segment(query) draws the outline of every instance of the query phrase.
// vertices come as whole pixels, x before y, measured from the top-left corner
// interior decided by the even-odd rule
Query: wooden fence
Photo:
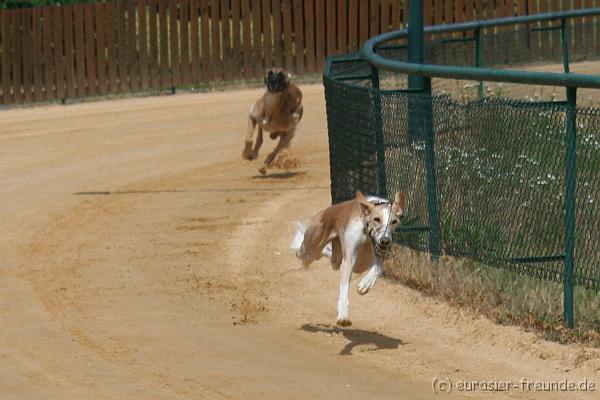
[[[407,20],[408,0],[132,0],[114,2],[0,11],[0,67],[1,71],[0,104],[22,103],[121,93],[204,86],[221,81],[261,78],[266,67],[281,64],[297,74],[319,73],[327,55],[357,49],[368,37],[404,26]],[[456,22],[600,5],[600,0],[425,0],[426,25]]]

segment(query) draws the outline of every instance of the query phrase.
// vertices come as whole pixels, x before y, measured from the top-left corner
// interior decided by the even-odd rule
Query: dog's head
[[[279,67],[275,67],[269,69],[266,71],[264,81],[269,92],[277,92],[285,90],[291,81],[291,74],[284,69]]]
[[[392,243],[392,234],[398,228],[400,220],[403,216],[405,207],[405,197],[403,192],[396,192],[393,204],[386,200],[367,198],[361,191],[356,191],[356,199],[360,205],[365,227],[368,234],[374,242],[376,249],[378,253],[385,253],[390,247]]]

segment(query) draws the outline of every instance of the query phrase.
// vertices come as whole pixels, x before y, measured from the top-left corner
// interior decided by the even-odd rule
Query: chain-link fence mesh
[[[452,80],[434,80],[432,96],[405,91],[405,78],[382,73],[382,90],[371,88],[369,76],[372,67],[356,54],[335,59],[324,78],[329,134],[333,203],[353,198],[356,190],[391,194],[399,189],[406,193],[408,204],[404,228],[396,237],[401,244],[423,251],[430,250],[428,194],[427,145],[433,144],[441,252],[448,255],[471,258],[492,266],[500,267],[548,280],[559,281],[563,279],[565,250],[566,136],[567,105],[562,102],[543,102],[521,97],[531,86],[511,85],[500,92],[484,92],[484,96],[461,96]],[[600,108],[578,107],[576,114],[577,138],[577,188],[575,263],[575,284],[600,291],[600,222],[598,218],[600,202]],[[472,60],[466,54],[474,51],[472,43],[436,41],[428,44],[428,62],[468,65]],[[530,48],[520,52],[519,48],[529,31],[498,32],[495,37],[485,37],[486,46],[514,39],[516,54],[498,54],[495,61],[526,64],[527,60],[540,61],[540,44],[533,53]],[[546,62],[561,62],[553,48],[555,31],[550,31]],[[404,47],[385,51],[399,58],[407,56]],[[429,129],[433,132],[434,142],[428,142],[422,134]],[[580,53],[580,59],[589,59],[593,55]],[[486,65],[494,65],[488,52]],[[559,91],[564,98],[564,88],[550,88]],[[380,167],[385,165],[383,181]],[[600,100],[600,90],[593,94]],[[361,79],[351,80],[352,75]]]

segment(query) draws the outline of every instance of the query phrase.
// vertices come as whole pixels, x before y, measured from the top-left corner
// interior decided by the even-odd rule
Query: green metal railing
[[[412,182],[416,193],[425,193],[427,222],[402,228],[407,233],[428,233],[428,242],[407,238],[404,243],[415,248],[428,250],[435,260],[442,253],[470,256],[493,265],[526,265],[562,262],[564,267],[559,277],[558,269],[549,269],[539,275],[544,278],[564,281],[564,321],[567,326],[573,327],[573,286],[578,283],[600,291],[600,273],[593,270],[575,280],[576,219],[578,115],[589,117],[589,134],[595,136],[596,110],[583,112],[577,108],[577,88],[600,89],[600,76],[570,73],[568,27],[569,19],[600,15],[600,8],[497,19],[423,28],[418,1],[411,2],[411,29],[386,33],[368,40],[364,45],[361,54],[342,55],[328,58],[324,72],[330,139],[332,198],[334,202],[344,200],[351,195],[352,186],[387,196],[390,176],[397,176],[399,181]],[[502,252],[491,247],[476,254],[467,251],[473,244],[473,239],[451,240],[458,230],[450,230],[460,218],[447,210],[440,209],[440,187],[447,198],[449,189],[439,186],[436,162],[443,162],[446,169],[452,168],[450,151],[437,143],[438,125],[452,125],[456,122],[436,111],[457,112],[465,117],[471,130],[485,136],[488,132],[484,125],[480,129],[473,110],[488,110],[489,107],[504,108],[516,118],[518,128],[527,133],[527,117],[542,121],[545,112],[551,121],[546,130],[564,129],[563,142],[539,142],[554,146],[553,150],[564,151],[564,160],[557,161],[564,174],[564,191],[557,196],[564,200],[563,209],[554,213],[564,217],[562,245],[538,245],[550,254],[535,254],[524,256],[507,255],[512,247],[510,229],[503,233]],[[508,25],[524,25],[541,21],[559,21],[561,25],[541,28],[547,30],[560,30],[564,73],[520,71],[484,68],[482,31]],[[566,101],[527,104],[510,101],[495,103],[484,99],[465,106],[459,106],[440,96],[432,96],[431,78],[441,78],[478,81],[478,97],[483,98],[483,81],[539,85],[560,86],[566,89]],[[455,32],[474,32],[470,35],[449,40],[475,43],[475,67],[423,64],[423,38],[419,31],[429,34],[443,34]],[[408,89],[394,90],[380,90],[380,69],[408,75]],[[413,168],[418,169],[422,160],[425,182],[414,181],[396,160],[401,156],[414,161]],[[377,52],[392,49],[408,49],[408,61],[387,58]],[[461,132],[453,138],[445,138],[445,143],[468,143]],[[410,36],[408,46],[387,44]],[[349,118],[354,125],[339,119],[347,112],[354,112]],[[455,220],[443,224],[444,211]],[[443,228],[449,232],[446,238],[451,244],[443,242]],[[590,264],[600,262],[585,253]],[[358,82],[370,80],[370,88]],[[547,164],[548,170],[555,171],[556,165]],[[494,243],[491,235],[484,244]],[[527,110],[537,106],[534,114]],[[362,125],[364,116],[369,121]],[[402,110],[400,116],[393,113]],[[358,150],[351,146],[362,146]]]

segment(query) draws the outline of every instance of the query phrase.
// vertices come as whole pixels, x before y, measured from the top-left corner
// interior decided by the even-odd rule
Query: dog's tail
[[[304,237],[307,227],[304,223],[297,221],[296,224],[296,230],[292,241],[288,247],[295,252],[296,252],[297,256],[301,258],[301,255],[298,253],[302,247],[303,241],[304,241]],[[332,252],[332,247],[329,242],[322,250],[322,254],[330,259]]]
[[[296,229],[293,240],[292,241],[289,246],[290,249],[296,252],[297,252],[301,249],[304,238],[304,235],[306,231],[306,225],[301,222],[297,221],[296,222]]]

